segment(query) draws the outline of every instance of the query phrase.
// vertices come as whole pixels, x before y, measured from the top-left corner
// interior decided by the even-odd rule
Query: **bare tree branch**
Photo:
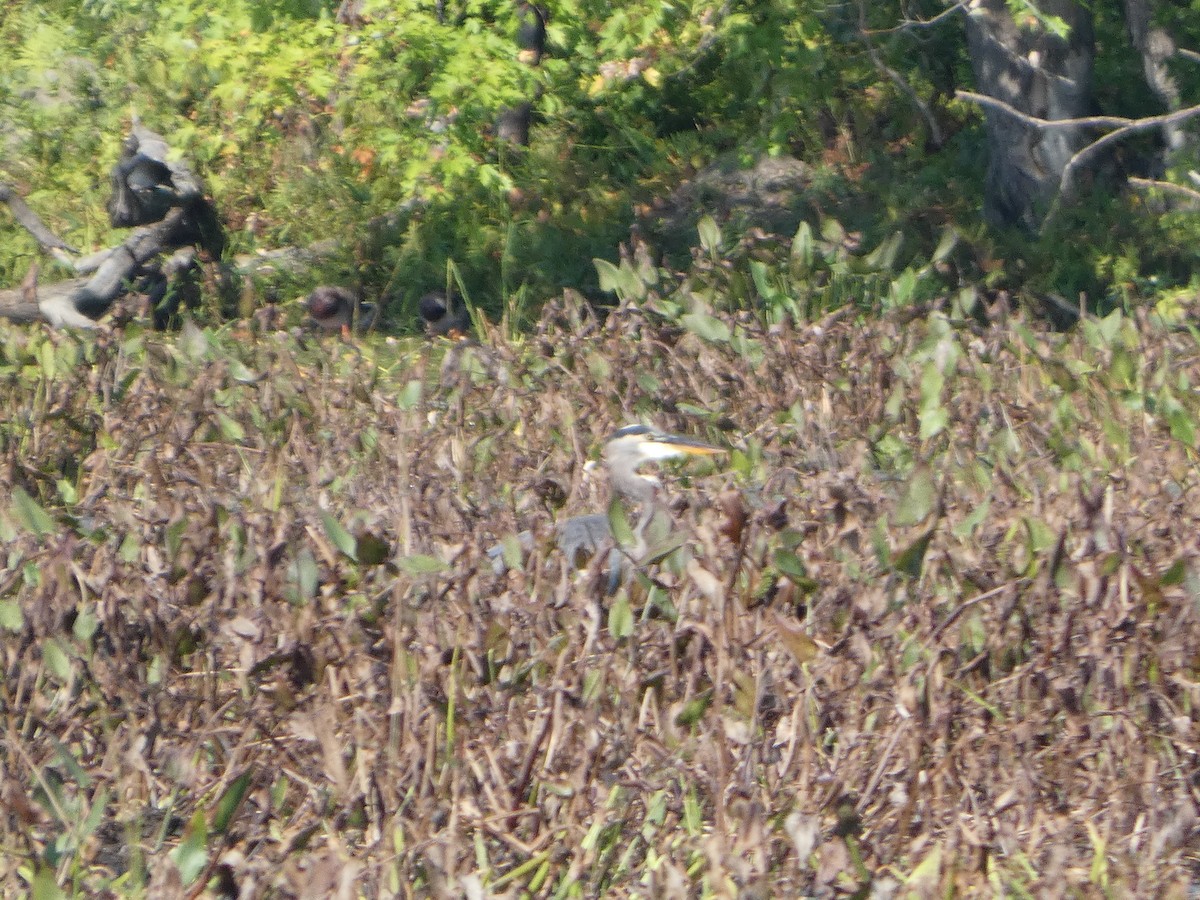
[[[859,27],[860,35],[871,59],[878,70],[892,81],[910,100],[925,120],[933,146],[939,148],[944,144],[944,135],[931,109],[902,75],[886,64],[881,55],[871,41],[871,34],[866,27],[866,5],[859,0]]]
[[[1060,209],[1062,198],[1071,196],[1075,172],[1089,158],[1104,148],[1119,141],[1132,134],[1160,127],[1165,123],[1183,122],[1200,114],[1200,104],[1173,113],[1136,120],[1113,131],[1079,150],[1071,159],[1063,171],[1060,181],[1059,193],[1052,204],[1040,230],[1043,234]]]
[[[1082,164],[1102,149],[1133,134],[1183,122],[1200,115],[1200,104],[1169,113],[1136,119],[1102,116],[1056,120],[1049,120],[1031,116],[993,97],[959,89],[955,96],[1005,113],[1031,126],[1042,129],[1072,127],[1112,128],[1109,133],[1085,146],[1075,153],[1064,168],[1060,179],[1059,192],[1041,225],[1042,234],[1060,210],[1062,198],[1070,195],[1075,174]]]
[[[1192,201],[1196,208],[1200,208],[1200,191],[1186,186],[1164,181],[1131,176],[1127,180],[1130,185],[1143,190],[1157,189],[1167,193],[1173,193]]]
[[[6,202],[16,221],[32,235],[44,251],[63,250],[73,253],[78,252],[54,234],[28,206],[11,185],[0,181],[0,202]]]
[[[1003,112],[1027,124],[1041,128],[1072,127],[1106,127],[1119,128],[1140,121],[1121,117],[1101,116],[1054,120],[1035,117],[1021,111],[1007,103],[987,95],[961,89],[957,89],[954,95],[958,98],[976,103],[981,106]]]
[[[942,21],[962,11],[966,10],[969,5],[968,0],[961,0],[929,20],[911,19],[905,19],[898,25],[885,29],[870,30],[863,32],[872,36],[893,34],[911,30],[934,27]]]

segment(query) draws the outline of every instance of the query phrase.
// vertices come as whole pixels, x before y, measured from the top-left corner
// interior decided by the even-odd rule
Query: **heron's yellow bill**
[[[647,425],[632,425],[621,428],[612,435],[606,443],[605,456],[609,458],[631,455],[640,462],[671,459],[689,455],[712,455],[724,452],[721,448],[681,435],[667,433]]]
[[[665,448],[679,454],[705,456],[725,453],[725,449],[695,441],[668,440],[655,442]]]

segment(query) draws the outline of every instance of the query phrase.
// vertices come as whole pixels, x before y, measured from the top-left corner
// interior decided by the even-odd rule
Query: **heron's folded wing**
[[[560,524],[558,531],[558,547],[572,564],[578,566],[581,562],[580,557],[589,558],[612,545],[612,534],[608,516],[604,514],[590,514],[570,518]]]

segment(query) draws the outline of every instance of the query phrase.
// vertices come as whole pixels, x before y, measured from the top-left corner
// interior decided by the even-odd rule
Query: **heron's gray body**
[[[610,574],[617,578],[624,569],[626,558],[637,560],[646,552],[645,530],[655,516],[657,487],[661,484],[655,477],[638,473],[637,469],[643,462],[662,460],[690,455],[705,455],[720,452],[719,448],[688,438],[664,433],[646,426],[636,425],[623,428],[614,433],[606,443],[603,454],[614,492],[627,504],[638,509],[639,515],[633,530],[633,546],[618,548],[608,514],[598,513],[575,516],[558,524],[556,536],[557,547],[572,567],[580,567],[596,556],[608,553]],[[498,545],[487,550],[495,571],[499,574],[507,569],[503,545]],[[534,543],[532,532],[522,532],[517,536],[523,552],[531,550]]]
[[[582,567],[591,558],[614,547],[611,528],[607,514],[588,514],[569,518],[558,525],[556,531],[556,546],[573,567]],[[493,570],[499,575],[508,569],[504,553],[504,544],[497,544],[488,549],[487,553],[492,562]],[[523,554],[529,553],[535,546],[534,532],[526,530],[517,534],[517,541]]]

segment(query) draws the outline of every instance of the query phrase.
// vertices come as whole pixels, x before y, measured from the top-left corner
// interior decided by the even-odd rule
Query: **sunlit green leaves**
[[[213,811],[212,817],[211,830],[214,834],[224,834],[227,830],[243,800],[250,786],[254,770],[247,769],[230,783],[219,799]]]
[[[319,581],[319,572],[315,558],[310,550],[306,547],[301,549],[292,562],[288,565],[288,576],[292,584],[292,600],[297,603],[309,600],[315,597]]]
[[[728,342],[732,335],[731,329],[727,323],[718,317],[702,312],[691,312],[683,315],[680,320],[681,324],[690,331],[707,341],[721,343]]]
[[[55,528],[54,522],[42,507],[22,488],[18,486],[13,488],[11,504],[12,513],[21,524],[30,532],[41,538],[54,532]]]
[[[42,644],[42,658],[49,672],[62,683],[69,683],[73,677],[72,665],[69,657],[61,644],[56,639],[49,639]]]
[[[65,900],[69,895],[56,884],[54,869],[45,867],[39,867],[32,881],[30,894],[31,900]]]
[[[924,366],[920,383],[920,428],[919,435],[922,440],[928,440],[943,432],[949,423],[949,412],[943,403],[942,398],[945,382],[945,378],[940,367],[933,360]]]
[[[624,640],[632,635],[634,627],[634,618],[628,594],[622,587],[613,598],[608,610],[607,626],[610,633],[615,640]]]
[[[794,235],[790,250],[791,258],[797,274],[802,275],[808,272],[813,266],[815,248],[812,229],[808,222],[802,222]]]
[[[710,688],[686,702],[676,715],[675,722],[677,726],[686,728],[694,726],[701,720],[712,704],[714,697],[714,693]]]
[[[711,216],[705,215],[700,218],[698,225],[699,240],[701,249],[713,256],[719,253],[721,246],[721,231]]]
[[[357,560],[357,541],[333,515],[327,512],[321,512],[321,518],[322,524],[326,535],[336,548],[352,560]]]
[[[14,600],[0,600],[0,628],[12,631],[18,631],[23,627],[24,619],[20,603]]]
[[[611,530],[618,547],[627,548],[633,547],[637,539],[626,507],[619,497],[614,497],[608,511],[608,519]]]
[[[641,270],[628,260],[622,260],[619,265],[598,258],[593,260],[602,290],[613,292],[622,300],[645,300],[650,287],[657,282],[657,270],[652,268]]]
[[[892,554],[891,561],[891,567],[898,573],[913,578],[918,578],[922,573],[925,556],[936,530],[936,526],[928,529]]]
[[[237,420],[226,414],[218,411],[216,416],[221,436],[227,440],[236,443],[244,440],[246,436],[245,430],[241,424]]]
[[[208,860],[207,842],[208,832],[205,815],[202,810],[196,810],[186,828],[183,839],[169,854],[178,869],[182,883],[186,886],[190,884],[205,870]]]
[[[397,564],[401,570],[413,576],[438,574],[447,570],[447,564],[442,560],[436,557],[424,554],[416,554],[398,558]]]
[[[932,467],[928,465],[918,465],[911,473],[902,495],[897,503],[895,520],[898,525],[915,525],[921,523],[938,507],[938,488]]]
[[[421,381],[413,379],[407,382],[397,398],[397,402],[400,408],[404,410],[410,410],[416,407],[420,403],[423,392],[423,386]]]

